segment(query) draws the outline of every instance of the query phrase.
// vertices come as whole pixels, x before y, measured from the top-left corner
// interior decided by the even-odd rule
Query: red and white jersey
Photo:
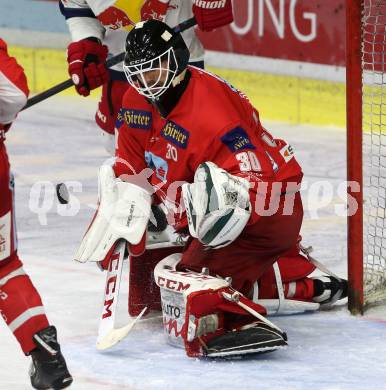
[[[194,67],[189,67],[191,77],[185,91],[177,104],[166,118],[162,118],[154,106],[132,88],[128,90],[123,99],[123,106],[119,114],[117,123],[118,133],[115,169],[116,175],[139,173],[149,167],[152,171],[149,181],[158,197],[174,215],[175,225],[177,229],[185,224],[184,214],[178,215],[182,210],[180,203],[180,187],[183,182],[193,182],[195,171],[202,162],[211,161],[232,174],[248,178],[251,184],[250,194],[252,205],[257,199],[265,204],[267,199],[260,199],[262,195],[270,197],[271,193],[279,196],[289,190],[286,183],[300,184],[302,171],[294,156],[291,146],[282,140],[274,139],[262,126],[258,113],[245,96],[219,77]],[[249,223],[253,223],[260,217],[254,212]]]
[[[23,68],[19,65],[14,58],[8,55],[6,43],[0,38],[0,293],[0,314],[18,341],[24,353],[29,354],[36,346],[32,336],[49,325],[40,296],[23,269],[22,264],[17,254],[17,244],[14,203],[13,178],[11,173],[5,144],[2,141],[4,133],[25,103],[29,92]]]
[[[144,0],[60,0],[60,8],[63,15],[65,16],[71,35],[73,41],[77,41],[92,36],[100,39],[108,46],[110,54],[115,55],[121,53],[124,49],[127,33],[135,24],[141,20],[141,8],[144,4]],[[169,0],[169,9],[166,15],[165,22],[172,27],[192,17],[192,0]],[[191,53],[191,61],[203,61],[204,49],[193,28],[182,33],[185,42]],[[121,66],[115,66],[113,69],[122,71]]]
[[[15,119],[17,114],[20,110],[26,104],[26,100],[29,93],[26,76],[22,67],[16,62],[15,58],[9,56],[6,43],[0,38],[0,131],[3,131],[7,124],[9,124]],[[2,137],[0,134],[0,140]]]

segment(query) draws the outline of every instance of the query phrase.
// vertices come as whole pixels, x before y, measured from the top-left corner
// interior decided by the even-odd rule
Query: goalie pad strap
[[[253,301],[261,304],[265,306],[269,314],[292,314],[312,310],[318,310],[320,306],[318,303],[312,302],[312,295],[311,291],[305,291],[312,281],[306,277],[315,270],[315,266],[306,258],[299,253],[299,251],[294,249],[286,256],[280,257],[277,262],[263,274],[263,276],[254,284],[253,293]]]

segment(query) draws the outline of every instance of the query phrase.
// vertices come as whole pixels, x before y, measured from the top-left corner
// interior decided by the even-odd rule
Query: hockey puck
[[[56,186],[56,192],[58,200],[60,204],[68,204],[69,200],[69,193],[67,187],[64,183],[58,183]]]

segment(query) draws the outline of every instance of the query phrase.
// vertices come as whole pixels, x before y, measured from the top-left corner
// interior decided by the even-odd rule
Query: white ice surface
[[[19,253],[31,278],[41,294],[50,320],[58,329],[60,342],[74,379],[73,389],[97,390],[102,389],[251,389],[324,389],[328,390],[369,388],[378,389],[386,388],[386,309],[382,307],[371,310],[365,318],[351,317],[344,306],[330,311],[276,318],[272,320],[289,334],[289,348],[243,361],[203,361],[187,358],[182,350],[172,348],[165,344],[160,324],[155,321],[134,329],[127,339],[110,351],[102,353],[96,351],[95,344],[104,280],[104,276],[94,264],[80,264],[73,262],[72,258],[93,212],[89,204],[96,204],[97,168],[106,158],[96,126],[93,121],[96,102],[88,99],[68,98],[52,98],[20,114],[9,134],[7,144],[16,181],[16,201],[19,242]],[[303,230],[304,243],[315,247],[314,256],[336,272],[346,276],[346,218],[336,216],[333,205],[343,203],[337,194],[337,187],[345,176],[345,135],[342,129],[316,128],[265,123],[266,127],[275,135],[290,140],[303,167],[307,186],[325,179],[333,185],[333,202],[317,211],[319,218],[315,218],[315,210],[323,201],[323,191],[303,191],[306,212]],[[37,214],[29,210],[30,187],[40,179],[54,183],[66,181],[80,181],[84,191],[75,194],[81,203],[81,210],[73,217],[60,216],[57,211],[58,202],[54,199],[47,215],[47,226],[41,226]],[[27,371],[30,359],[25,357],[4,322],[0,322],[0,390],[30,389]],[[120,321],[124,323],[125,301],[120,309]]]

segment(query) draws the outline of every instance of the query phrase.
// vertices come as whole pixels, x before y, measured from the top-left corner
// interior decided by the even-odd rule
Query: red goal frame
[[[346,101],[347,123],[347,156],[348,206],[350,211],[358,205],[357,211],[352,215],[348,217],[347,243],[348,275],[349,288],[348,293],[348,308],[352,314],[363,314],[364,297],[363,292],[363,195],[362,190],[363,186],[362,133],[362,13],[364,0],[346,0]],[[354,185],[349,184],[354,182],[359,184],[359,189]]]

